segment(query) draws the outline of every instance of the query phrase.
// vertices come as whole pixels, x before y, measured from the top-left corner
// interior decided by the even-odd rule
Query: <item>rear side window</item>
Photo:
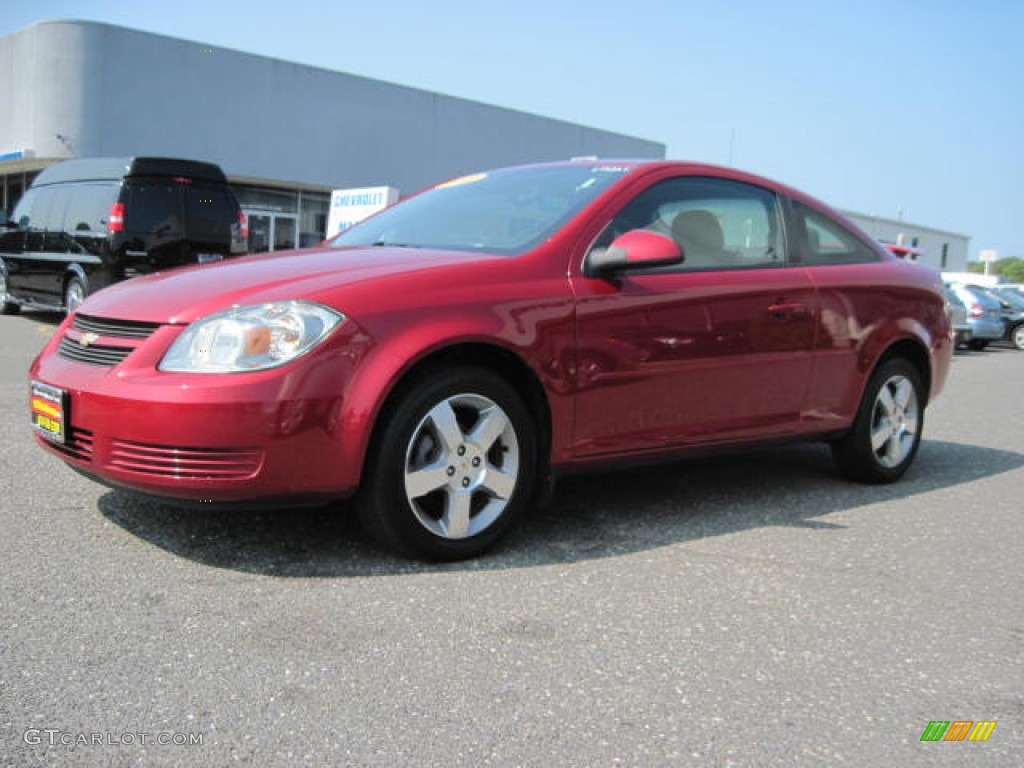
[[[135,180],[125,183],[123,201],[125,205],[125,231],[136,234],[155,234],[162,237],[180,233],[182,229],[181,198],[177,184],[169,182]]]
[[[799,202],[794,201],[792,206],[797,249],[804,264],[816,265],[868,263],[878,261],[880,256],[858,237],[840,224],[817,211]]]
[[[185,201],[189,238],[204,242],[222,242],[229,245],[231,236],[231,226],[238,221],[238,204],[228,187],[198,183],[186,184]]]
[[[111,205],[117,198],[117,185],[110,183],[84,183],[73,185],[64,217],[64,230],[72,234],[77,233],[105,234]]]

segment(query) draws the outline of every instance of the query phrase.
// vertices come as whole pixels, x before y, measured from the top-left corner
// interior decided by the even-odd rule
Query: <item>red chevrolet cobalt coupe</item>
[[[412,556],[449,560],[477,555],[498,540],[562,470],[797,440],[828,441],[840,472],[864,482],[893,482],[907,470],[919,446],[925,407],[943,388],[952,350],[939,275],[896,258],[831,209],[791,188],[728,169],[672,162],[578,161],[492,171],[438,184],[316,247],[147,275],[100,291],[65,320],[30,368],[30,412],[39,444],[100,482],[170,499],[224,503],[304,502],[352,497],[366,528],[383,544]]]

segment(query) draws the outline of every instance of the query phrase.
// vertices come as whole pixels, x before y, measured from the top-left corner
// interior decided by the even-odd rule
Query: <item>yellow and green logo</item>
[[[919,741],[926,742],[949,741],[988,741],[998,721],[930,721]]]

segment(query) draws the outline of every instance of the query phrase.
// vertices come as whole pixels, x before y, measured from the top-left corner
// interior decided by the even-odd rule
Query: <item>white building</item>
[[[846,215],[866,231],[869,235],[882,242],[911,247],[919,251],[917,262],[944,271],[966,271],[970,240],[969,236],[914,224],[908,222],[853,212],[843,211]]]

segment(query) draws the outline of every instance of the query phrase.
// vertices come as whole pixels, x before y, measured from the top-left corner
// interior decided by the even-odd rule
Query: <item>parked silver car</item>
[[[949,283],[948,288],[967,308],[967,319],[971,332],[971,337],[968,343],[969,348],[975,350],[984,350],[990,342],[1004,338],[1005,327],[1002,316],[1002,308],[999,301],[990,295],[982,288],[961,283]]]
[[[947,303],[947,314],[954,337],[954,348],[959,349],[967,346],[971,340],[971,326],[968,320],[968,313],[967,308],[955,291],[947,284],[945,288]]]

